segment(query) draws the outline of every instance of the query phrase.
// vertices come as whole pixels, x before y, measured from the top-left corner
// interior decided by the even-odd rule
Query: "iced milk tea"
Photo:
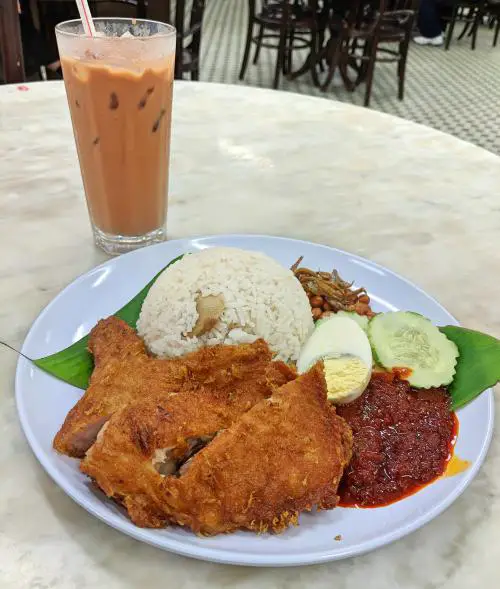
[[[95,19],[96,28],[101,34],[95,38],[85,37],[81,34],[64,32],[78,27],[78,20],[60,25],[56,28],[63,73],[85,192],[96,242],[110,253],[118,253],[165,238],[173,83],[175,52],[175,33],[172,27],[149,21],[130,21],[126,19]]]

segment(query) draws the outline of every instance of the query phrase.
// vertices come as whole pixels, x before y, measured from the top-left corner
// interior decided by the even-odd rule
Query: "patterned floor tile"
[[[470,50],[470,39],[453,40],[449,52],[442,48],[411,46],[407,69],[405,98],[402,102],[397,99],[397,78],[394,64],[377,65],[372,95],[371,108],[433,127],[500,154],[500,121],[497,113],[500,106],[500,46],[492,48],[492,32],[486,27],[480,30],[478,45],[475,51]],[[207,0],[207,4],[203,35],[201,78],[206,81],[248,85],[262,87],[271,87],[276,53],[272,50],[263,48],[257,65],[249,64],[245,80],[240,83],[238,76],[246,34],[247,20],[247,0]],[[331,87],[326,94],[314,87],[308,75],[294,81],[282,80],[280,90],[308,94],[360,105],[363,103],[364,88],[360,87],[352,94],[341,87]]]

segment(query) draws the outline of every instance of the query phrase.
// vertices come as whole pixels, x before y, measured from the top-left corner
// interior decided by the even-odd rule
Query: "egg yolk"
[[[366,384],[369,376],[369,368],[359,357],[350,357],[324,358],[324,371],[328,394],[328,399],[333,400],[347,396],[356,389]]]

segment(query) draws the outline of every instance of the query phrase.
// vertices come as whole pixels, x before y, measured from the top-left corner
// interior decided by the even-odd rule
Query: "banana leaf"
[[[32,360],[34,364],[41,369],[61,380],[78,388],[87,389],[93,368],[93,359],[87,348],[88,340],[88,334],[68,347],[54,354],[41,358]],[[164,268],[130,301],[114,314],[135,329],[142,305],[150,289],[160,274],[167,268],[182,258],[182,255],[173,260]]]
[[[458,346],[459,356],[456,368],[456,372],[452,384],[448,387],[452,400],[452,408],[456,410],[466,405],[487,389],[496,385],[500,380],[500,341],[492,336],[465,328],[454,326],[440,327],[441,332]]]

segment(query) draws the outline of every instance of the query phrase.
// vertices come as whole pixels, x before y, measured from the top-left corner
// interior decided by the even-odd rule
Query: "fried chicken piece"
[[[326,386],[321,365],[317,365],[308,373],[276,390],[270,399],[262,400],[225,429],[223,423],[227,407],[221,413],[207,392],[199,404],[190,402],[185,396],[175,395],[155,403],[151,400],[131,404],[111,418],[81,464],[81,470],[94,479],[104,492],[124,505],[135,524],[146,527],[160,527],[168,523],[178,523],[200,534],[211,535],[243,528],[259,532],[269,531],[280,532],[290,524],[297,524],[300,512],[316,506],[321,509],[334,509],[338,500],[336,492],[344,468],[351,458],[352,436],[350,428],[327,401]],[[162,475],[159,460],[166,455],[178,461]],[[197,441],[203,447],[195,454]]]
[[[229,397],[233,396],[235,400],[232,415],[238,415],[272,394],[273,390],[295,377],[294,371],[281,362],[272,362],[272,355],[266,343],[262,340],[239,346],[212,346],[173,360],[156,359],[149,356],[143,342],[132,328],[115,316],[99,322],[89,335],[89,350],[94,356],[95,367],[87,391],[68,414],[53,443],[55,449],[62,454],[81,458],[94,442],[100,429],[114,413],[134,401],[160,398],[175,393],[189,395],[196,404],[206,397],[223,411]]]
[[[168,505],[172,512],[172,519],[196,532],[209,535],[245,528],[259,532],[271,531],[280,532],[291,524],[297,524],[299,513],[315,506],[321,509],[332,509],[338,504],[337,488],[352,451],[352,433],[346,422],[336,414],[334,407],[328,403],[322,365],[318,363],[312,370],[277,390],[270,399],[261,401],[195,456],[183,467],[179,478],[167,477]]]

